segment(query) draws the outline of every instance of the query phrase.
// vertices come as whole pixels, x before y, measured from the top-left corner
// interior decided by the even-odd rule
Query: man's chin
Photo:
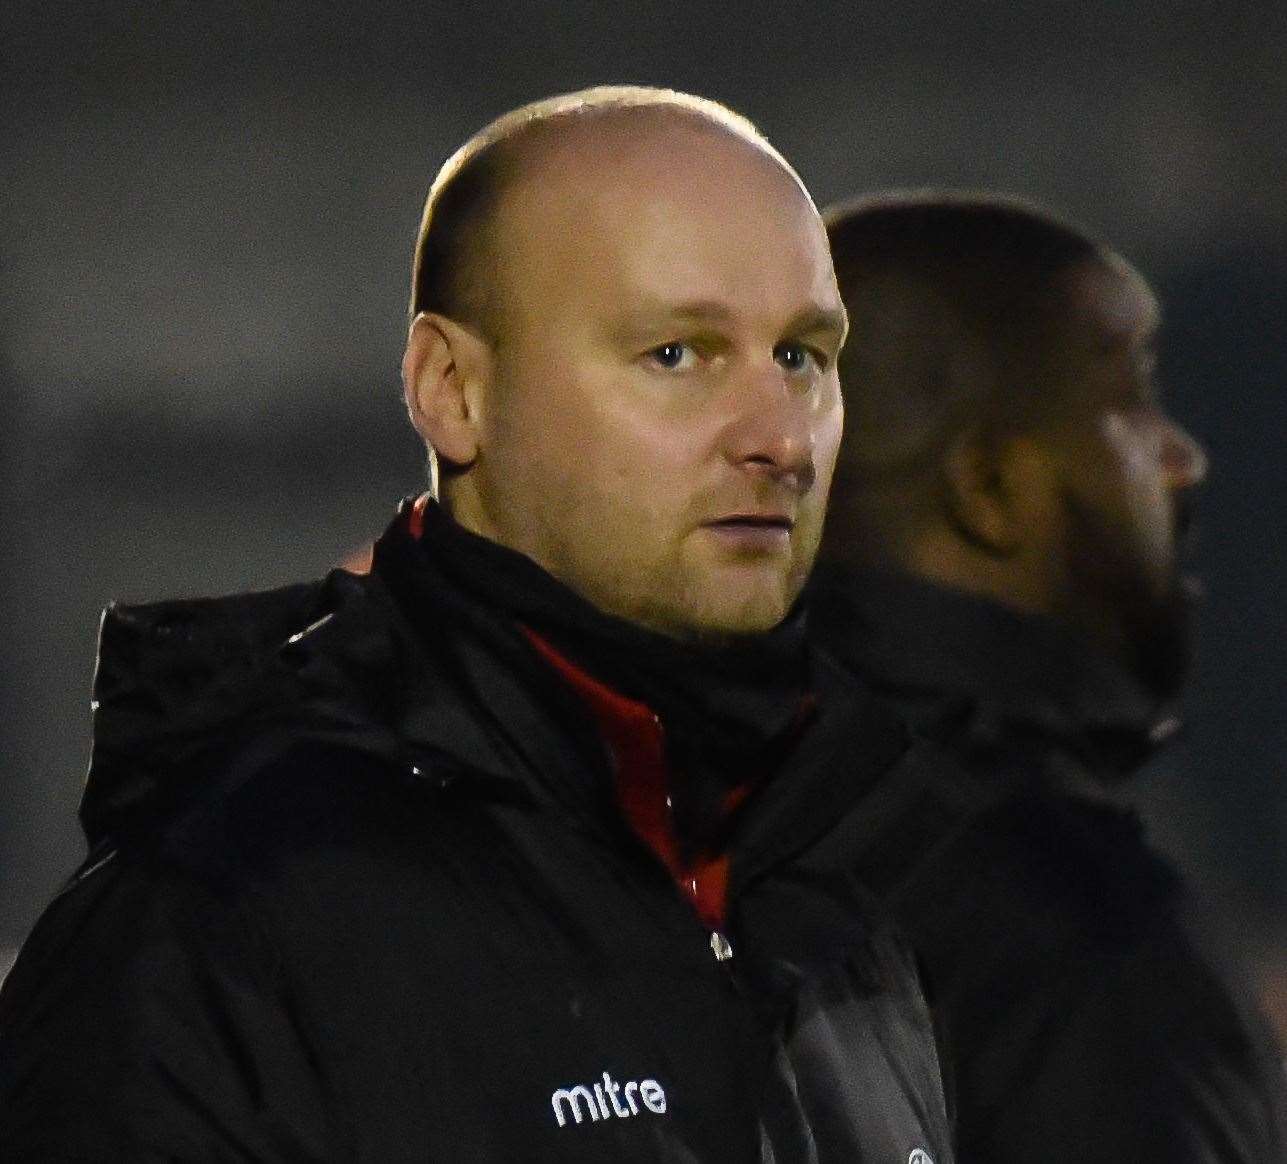
[[[719,642],[768,633],[778,626],[788,614],[792,603],[789,589],[780,577],[748,586],[745,579],[715,580],[712,585],[688,588],[681,603],[667,610],[663,616],[668,625],[662,629],[674,637],[695,641]]]
[[[1149,691],[1159,702],[1170,703],[1178,699],[1191,672],[1195,650],[1197,609],[1204,592],[1200,582],[1191,576],[1177,576],[1166,594],[1152,604],[1151,609],[1138,620],[1135,637],[1136,673]]]

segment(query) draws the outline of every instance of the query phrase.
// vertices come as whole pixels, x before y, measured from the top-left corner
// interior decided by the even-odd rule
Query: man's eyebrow
[[[716,300],[696,300],[671,304],[658,301],[649,305],[642,314],[687,321],[725,323],[732,321],[735,313],[723,302]],[[842,307],[831,308],[820,305],[810,305],[800,311],[789,320],[784,329],[784,334],[804,334],[820,332],[829,332],[843,335],[847,327],[847,316]]]
[[[719,300],[703,299],[673,302],[653,298],[618,323],[619,330],[626,331],[646,330],[651,327],[675,322],[686,323],[727,325],[734,321],[736,313],[725,303]],[[824,333],[835,335],[842,340],[847,333],[848,319],[843,308],[813,304],[793,315],[782,331],[787,336]]]
[[[1134,354],[1157,360],[1160,355],[1161,341],[1159,320],[1152,320],[1134,334],[1115,338],[1112,347],[1127,346]]]
[[[825,307],[816,305],[804,309],[791,319],[785,333],[791,335],[827,333],[832,334],[843,340],[848,331],[848,317],[843,307]]]
[[[634,342],[676,326],[726,326],[732,321],[733,313],[726,305],[717,300],[673,301],[650,297],[605,324],[608,333],[619,340]]]
[[[708,299],[674,302],[658,299],[648,301],[639,314],[646,317],[669,320],[677,319],[686,321],[728,323],[733,319],[733,313],[727,305],[721,301]]]

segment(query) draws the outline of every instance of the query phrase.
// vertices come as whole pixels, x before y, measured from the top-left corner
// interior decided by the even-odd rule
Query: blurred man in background
[[[926,782],[886,781],[871,793],[866,874],[893,906],[927,967],[927,983],[947,1029],[947,1071],[956,1084],[959,1157],[969,1163],[1246,1161],[1285,1160],[1282,1068],[1248,991],[1209,940],[1172,868],[1145,845],[1139,821],[1112,794],[1178,726],[1174,711],[1190,655],[1192,586],[1179,562],[1192,491],[1205,475],[1204,451],[1167,413],[1153,376],[1160,308],[1144,279],[1116,254],[1047,214],[998,198],[926,194],[872,198],[831,212],[828,231],[851,330],[840,364],[847,420],[811,625],[814,633],[924,732],[963,759],[961,775],[926,768]]]
[[[81,813],[94,852],[35,930],[0,996],[0,1144],[13,1160],[164,1159],[522,1161],[950,1160],[933,1034],[909,954],[866,914],[846,843],[864,782],[903,762],[905,733],[847,674],[812,651],[794,607],[815,555],[843,417],[835,363],[846,327],[820,217],[794,172],[747,122],[710,102],[656,90],[615,89],[573,95],[516,111],[482,132],[449,161],[433,186],[417,246],[404,382],[411,419],[438,460],[441,500],[409,503],[375,546],[370,571],[260,595],[109,611],[102,633],[94,762]]]

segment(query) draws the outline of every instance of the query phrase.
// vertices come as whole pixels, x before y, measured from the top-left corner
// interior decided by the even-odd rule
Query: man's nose
[[[814,452],[818,419],[818,393],[797,383],[775,363],[771,369],[748,374],[735,390],[732,417],[725,431],[726,457],[738,468],[783,483],[800,494],[809,491],[816,477]]]
[[[1200,443],[1178,423],[1168,419],[1162,435],[1161,457],[1168,483],[1172,490],[1183,490],[1199,485],[1206,477],[1208,465],[1207,453]]]

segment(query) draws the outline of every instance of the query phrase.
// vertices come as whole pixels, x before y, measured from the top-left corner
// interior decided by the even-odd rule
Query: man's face
[[[716,637],[769,630],[787,614],[814,561],[843,417],[835,363],[844,323],[823,228],[813,207],[788,173],[747,144],[679,120],[581,126],[539,158],[502,199],[496,232],[502,330],[494,354],[492,382],[482,392],[479,454],[468,475],[475,531],[525,553],[600,609],[678,637]]]
[[[1138,676],[1161,698],[1178,694],[1190,653],[1190,610],[1195,584],[1183,576],[1180,556],[1190,514],[1192,490],[1205,476],[1205,453],[1167,413],[1157,395],[1154,376],[1158,308],[1154,296],[1139,275],[1119,261],[1078,266],[1062,282],[1069,311],[1061,336],[1061,354],[1066,354],[1062,412],[1054,428],[1063,494],[1066,593],[1063,613],[1112,641]]]

